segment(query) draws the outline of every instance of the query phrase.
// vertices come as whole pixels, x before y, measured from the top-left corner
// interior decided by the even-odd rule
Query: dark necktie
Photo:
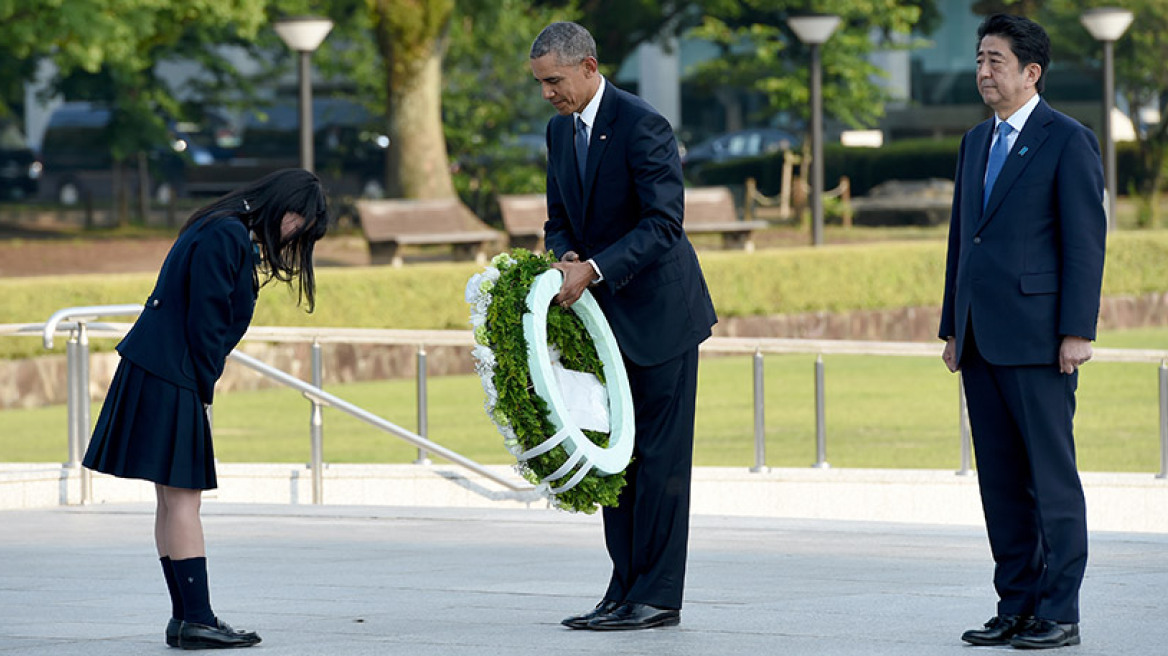
[[[983,211],[987,204],[995,182],[1007,158],[1009,152],[1008,137],[1013,130],[1012,126],[1007,121],[1002,121],[999,125],[997,130],[998,136],[989,154],[986,177],[983,194]]]
[[[581,181],[584,182],[587,159],[588,141],[587,128],[581,117],[576,117],[575,144],[576,160]]]

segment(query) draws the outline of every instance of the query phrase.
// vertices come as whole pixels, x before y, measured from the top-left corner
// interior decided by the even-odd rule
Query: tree
[[[414,198],[450,197],[454,195],[441,120],[442,63],[448,45],[450,24],[456,0],[272,0],[274,13],[283,14],[320,14],[330,17],[337,26],[313,60],[322,71],[334,78],[343,78],[353,84],[356,97],[382,118],[389,143],[387,150],[386,192],[389,197]]]
[[[974,13],[980,15],[987,16],[999,13],[1033,17],[1041,7],[1045,0],[978,0],[971,6]]]
[[[39,60],[52,61],[58,73],[52,82],[54,90],[69,90],[73,98],[111,103],[116,115],[115,124],[114,157],[121,160],[153,142],[165,131],[165,117],[180,114],[180,91],[158,75],[157,63],[170,58],[196,59],[221,84],[242,84],[217,48],[226,45],[248,46],[266,20],[263,5],[225,0],[0,0],[0,44],[19,63],[19,83],[29,81]],[[10,111],[11,96],[0,97],[0,113]],[[13,73],[6,65],[6,76]]]
[[[450,46],[444,73],[443,113],[447,144],[456,164],[455,183],[464,201],[483,219],[495,219],[498,193],[534,193],[544,191],[546,161],[533,146],[543,143],[545,124],[553,110],[542,98],[528,66],[530,46],[536,35],[549,23],[569,15],[560,11],[534,7],[524,0],[459,0],[453,21]]]
[[[535,0],[534,4],[563,10],[578,15],[578,22],[589,30],[596,41],[603,72],[607,75],[614,74],[617,67],[643,43],[679,35],[687,29],[698,24],[704,6],[709,4],[709,0],[682,2],[671,0]]]
[[[708,0],[702,24],[692,34],[719,45],[721,56],[699,65],[691,76],[693,80],[713,93],[728,87],[752,89],[767,99],[767,113],[793,109],[806,118],[809,111],[809,48],[799,41],[787,25],[787,17],[805,11],[807,3],[799,0]],[[815,10],[842,16],[841,25],[822,49],[824,112],[854,127],[872,125],[882,114],[887,94],[873,79],[887,75],[868,61],[868,57],[877,47],[896,48],[908,47],[908,36],[919,23],[924,7],[931,7],[932,3],[891,0],[835,0],[815,3]]]
[[[159,75],[157,63],[172,57],[198,60],[209,74],[204,83],[243,84],[217,48],[226,44],[249,45],[265,20],[263,5],[226,0],[0,0],[0,49],[20,63],[18,67],[4,67],[4,86],[20,86],[31,79],[40,60],[52,61],[57,71],[50,88],[73,99],[98,101],[111,107],[112,118],[108,130],[111,155],[119,172],[124,162],[137,155],[140,175],[145,175],[144,152],[165,140],[168,118],[178,118],[181,113],[181,91]],[[0,114],[11,112],[12,92],[0,97]]]
[[[528,48],[537,31],[560,14],[519,0],[335,0],[329,2],[275,0],[281,13],[326,13],[337,25],[313,61],[328,78],[349,80],[355,98],[384,119],[384,127],[390,139],[387,189],[391,197],[415,198],[453,196],[456,190],[482,217],[493,213],[496,191],[515,193],[542,190],[543,168],[519,161],[519,150],[512,145],[516,132],[529,130],[537,122],[540,133],[548,111],[533,84],[527,65]]]
[[[390,138],[387,189],[388,195],[414,198],[450,197],[454,195],[441,120],[442,63],[448,43],[448,33],[455,0],[370,0],[374,37],[384,67],[385,83],[388,94],[385,109]]]
[[[1168,121],[1162,120],[1146,126],[1135,113],[1141,108],[1155,107],[1163,117],[1168,110],[1168,68],[1163,64],[1168,58],[1168,42],[1163,38],[1168,31],[1168,0],[1141,0],[1074,2],[1067,0],[1046,0],[1035,18],[1046,27],[1051,37],[1056,59],[1077,62],[1085,66],[1101,67],[1102,45],[1092,38],[1079,21],[1082,12],[1091,7],[1120,5],[1134,13],[1134,19],[1126,34],[1115,44],[1116,93],[1122,97],[1136,127],[1140,171],[1138,187],[1120,192],[1137,192],[1143,197],[1137,219],[1141,226],[1155,226],[1160,224],[1160,192],[1165,183],[1165,169],[1168,164]]]

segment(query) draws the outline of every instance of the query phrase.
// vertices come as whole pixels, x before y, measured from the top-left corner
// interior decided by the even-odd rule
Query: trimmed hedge
[[[702,264],[719,316],[723,317],[939,305],[943,286],[945,243],[934,241],[769,249],[749,254],[726,251],[706,251],[701,254]],[[480,268],[466,263],[420,264],[400,269],[377,267],[318,270],[318,310],[310,316],[295,305],[295,297],[286,287],[270,286],[262,291],[254,323],[258,325],[281,325],[418,329],[468,329],[468,312],[463,293],[467,279]],[[155,274],[124,274],[0,279],[0,323],[42,322],[60,308],[85,305],[117,304],[145,300],[152,288]],[[1134,295],[1168,290],[1168,230],[1120,232],[1110,238],[1104,284],[1104,295]],[[0,357],[24,357],[44,352],[34,337],[0,340]],[[110,345],[98,342],[93,347],[109,349]]]
[[[875,185],[892,180],[924,180],[932,178],[954,179],[960,142],[960,136],[941,139],[911,139],[892,142],[880,148],[865,148],[845,147],[839,144],[827,144],[824,149],[825,185],[831,189],[843,175],[849,176],[852,196],[865,196]],[[691,182],[698,185],[743,185],[747,177],[754,177],[762,194],[773,196],[781,191],[782,152],[763,156],[723,163],[705,165],[693,173]],[[1117,143],[1117,189],[1121,196],[1138,190],[1147,173],[1141,159],[1137,144],[1133,142]]]
[[[849,176],[853,196],[865,195],[872,187],[889,180],[917,180],[933,178],[954,179],[960,138],[916,139],[897,141],[880,148],[856,148],[833,144],[824,147],[825,180],[828,187],[834,187],[841,176]],[[747,177],[755,177],[761,193],[774,196],[781,190],[782,152],[764,156],[724,163],[707,165],[698,171],[693,182],[703,185],[742,185]]]

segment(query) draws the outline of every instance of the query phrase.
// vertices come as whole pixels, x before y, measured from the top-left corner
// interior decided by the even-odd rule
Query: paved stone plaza
[[[543,510],[261,505],[208,502],[204,508],[214,608],[229,623],[257,630],[265,639],[256,649],[265,654],[378,655],[714,655],[733,654],[938,656],[1013,649],[964,647],[958,636],[993,614],[990,559],[983,531],[975,527],[769,518],[694,516],[687,597],[680,628],[611,634],[565,630],[558,621],[594,604],[606,581],[607,569],[598,518]],[[142,503],[0,511],[0,655],[91,656],[170,653],[161,638],[170,607],[151,544],[152,508]],[[1168,534],[1093,533],[1091,558],[1083,593],[1083,645],[1059,652],[1081,656],[1156,655],[1168,653]]]

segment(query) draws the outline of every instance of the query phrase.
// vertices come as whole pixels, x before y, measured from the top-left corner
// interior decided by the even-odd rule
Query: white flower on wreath
[[[484,403],[484,407],[488,415],[492,414],[498,399],[497,390],[493,383],[492,376],[480,376],[480,381],[486,395],[486,399]]]
[[[501,272],[497,267],[487,267],[480,274],[485,282],[480,283],[480,288],[486,293],[490,290],[501,276]]]
[[[519,443],[518,437],[514,430],[509,426],[496,426],[500,433],[504,438],[504,447],[514,456],[518,456],[525,450]]]
[[[465,293],[465,301],[471,305],[470,320],[471,325],[476,329],[476,339],[482,344],[485,340],[478,340],[477,329],[485,325],[491,301],[490,291],[493,287],[500,274],[498,270],[493,268],[489,268],[483,272],[474,274],[468,281]]]
[[[547,345],[547,350],[549,355],[549,359],[552,364],[562,366],[561,353],[559,349],[553,344],[549,342]]]
[[[476,365],[476,369],[481,375],[484,373],[483,369],[485,368],[493,370],[496,365],[496,359],[493,350],[486,345],[478,344],[473,348],[472,353],[473,357],[478,361],[479,365]]]
[[[471,305],[475,305],[481,293],[481,286],[483,277],[483,273],[475,273],[469,279],[466,286],[464,296],[466,302]]]

